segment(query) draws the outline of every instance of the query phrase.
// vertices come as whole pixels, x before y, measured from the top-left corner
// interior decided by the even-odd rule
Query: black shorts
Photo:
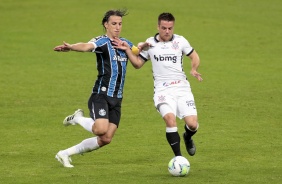
[[[88,107],[90,112],[90,116],[93,120],[97,119],[102,118],[108,119],[110,123],[114,123],[118,127],[120,121],[121,115],[121,107],[122,99],[120,98],[116,98],[107,96],[103,94],[92,94],[89,99],[88,103]]]

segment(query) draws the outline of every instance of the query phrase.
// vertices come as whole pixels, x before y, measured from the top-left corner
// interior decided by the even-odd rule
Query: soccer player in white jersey
[[[190,85],[183,70],[183,56],[189,57],[191,61],[191,67],[190,74],[195,77],[198,81],[202,81],[201,74],[197,72],[200,61],[198,54],[191,46],[187,40],[182,36],[174,34],[175,17],[170,13],[161,13],[158,18],[158,33],[154,36],[149,38],[144,42],[138,44],[140,50],[142,50],[139,55],[138,64],[137,68],[142,67],[146,61],[151,60],[153,69],[154,87],[154,100],[155,106],[163,118],[166,124],[166,137],[176,157],[181,155],[180,144],[180,138],[176,120],[176,116],[181,119],[184,119],[185,124],[183,136],[186,148],[189,155],[194,156],[196,149],[192,136],[196,133],[199,126],[196,107],[193,94],[192,94]],[[129,45],[124,42],[123,47]]]

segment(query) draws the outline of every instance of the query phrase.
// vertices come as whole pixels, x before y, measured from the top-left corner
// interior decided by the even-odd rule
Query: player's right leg
[[[166,137],[168,142],[172,149],[175,156],[181,156],[180,143],[180,137],[178,131],[176,120],[176,116],[175,116],[173,108],[169,105],[165,103],[164,103],[160,105],[159,106],[158,111],[162,116],[166,124]]]
[[[59,151],[56,155],[55,157],[59,162],[63,164],[64,167],[69,167],[67,168],[75,167],[69,163],[71,163],[71,158],[70,158],[72,155],[81,154],[99,149],[100,147],[98,143],[98,137],[93,137],[84,140],[80,143],[64,150]]]
[[[59,151],[56,155],[55,158],[65,167],[71,168],[75,166],[71,165],[72,160],[71,159],[68,155],[63,153],[63,151]]]
[[[64,150],[59,151],[56,155],[55,158],[65,167],[67,167],[70,168],[75,166],[71,165],[71,158],[69,158],[73,155],[79,154],[83,154],[87,152],[91,152],[100,148],[110,143],[117,129],[117,125],[112,123],[109,123],[108,127],[108,131],[103,135],[102,135],[95,137],[89,138],[84,140],[80,143]]]

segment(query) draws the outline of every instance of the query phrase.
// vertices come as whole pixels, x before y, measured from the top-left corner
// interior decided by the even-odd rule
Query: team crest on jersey
[[[158,100],[159,102],[163,102],[166,101],[165,98],[165,96],[161,95],[162,96],[158,96]]]
[[[101,116],[105,116],[106,114],[106,113],[105,109],[99,109],[99,115]]]
[[[173,41],[172,45],[172,49],[176,50],[179,49],[179,42]]]

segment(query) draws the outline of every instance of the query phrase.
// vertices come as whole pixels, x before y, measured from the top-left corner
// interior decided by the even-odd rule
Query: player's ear
[[[104,25],[105,29],[109,28],[108,27],[108,22],[105,22]]]

